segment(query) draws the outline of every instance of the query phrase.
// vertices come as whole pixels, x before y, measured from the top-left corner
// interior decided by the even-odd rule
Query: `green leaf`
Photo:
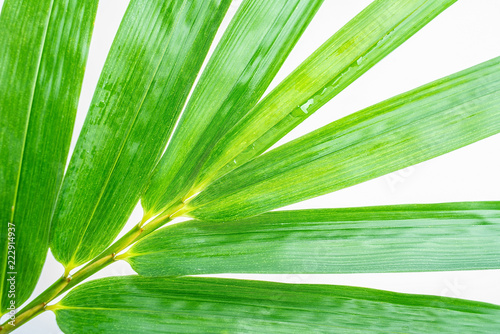
[[[100,252],[116,237],[136,204],[154,166],[158,161],[223,16],[229,5],[230,0],[186,1],[137,0],[131,2],[113,44],[102,73],[80,136],[66,174],[54,217],[54,227],[51,245],[55,257],[69,269],[90,260]]]
[[[14,302],[19,307],[31,294],[39,277],[48,249],[51,216],[61,182],[68,153],[97,6],[97,0],[80,3],[68,0],[60,1],[31,1],[7,0],[4,4],[0,19],[0,44],[2,48],[0,55],[0,154],[2,161],[0,168],[0,219],[2,223],[0,246],[0,292],[2,313]],[[9,284],[15,281],[15,288]],[[15,289],[15,296],[10,292]]]
[[[323,0],[262,1],[258,0],[248,0],[243,2],[217,47],[196,87],[169,145],[153,174],[149,187],[141,201],[148,216],[157,213],[175,203],[185,194],[194,181],[193,177],[217,141],[252,107],[256,104],[320,6]]]
[[[418,31],[440,13],[453,4],[456,0],[437,1],[427,0],[405,0],[401,1],[383,0],[376,0],[349,22],[318,49],[254,108],[217,143],[197,177],[195,185],[187,197],[194,195],[206,187],[210,182],[259,155],[266,150],[387,55]]]
[[[357,273],[500,269],[500,202],[473,202],[423,205],[404,205],[358,208],[282,211],[267,213],[249,219],[220,223],[197,221],[189,221],[165,227],[139,241],[126,254],[126,259],[135,271],[144,276],[160,276],[229,273]]]
[[[326,285],[291,284],[211,278],[150,278],[130,276],[102,279],[83,284],[72,291],[54,308],[59,327],[67,334],[80,333],[241,333],[456,333],[494,333],[500,331],[500,306],[477,302],[443,297],[403,294],[363,288]]]
[[[236,219],[261,213],[296,202],[351,186],[446,153],[500,132],[500,61],[499,57],[390,99],[341,119],[271,151],[253,160],[214,182],[190,202],[184,210],[192,217],[208,220]]]

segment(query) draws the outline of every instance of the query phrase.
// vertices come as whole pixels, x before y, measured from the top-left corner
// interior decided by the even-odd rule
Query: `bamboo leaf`
[[[354,287],[326,285],[286,284],[266,282],[209,278],[150,278],[129,276],[102,279],[83,284],[67,295],[54,309],[59,326],[67,334],[92,332],[97,333],[248,333],[419,333],[493,333],[500,331],[500,306],[444,297],[404,294]]]
[[[189,203],[184,212],[193,217],[205,220],[221,220],[236,219],[261,213],[296,202],[351,186],[446,153],[500,132],[500,61],[499,57],[395,97],[341,119],[259,157],[217,180]]]
[[[0,246],[1,275],[0,279],[1,311],[3,312],[14,303],[14,307],[20,306],[31,294],[39,277],[48,250],[50,221],[67,158],[70,142],[98,0],[80,3],[72,1],[15,1],[7,0],[4,4],[0,19],[0,44],[2,48],[0,55],[0,154],[2,161],[0,168],[0,219],[2,223]]]
[[[335,34],[307,59],[256,106],[217,143],[198,175],[195,185],[187,197],[194,195],[206,187],[210,182],[259,155],[270,147],[286,134],[312,114],[387,55],[403,43],[440,13],[453,4],[455,0],[440,1],[416,0],[393,1],[389,0],[376,0]]]
[[[166,151],[153,174],[149,187],[141,201],[149,216],[179,201],[179,197],[185,195],[194,180],[193,175],[197,171],[211,149],[224,133],[240,119],[258,101],[323,1],[319,0],[266,1],[248,0],[243,2],[221,40],[199,82]]]
[[[500,269],[500,202],[472,202],[422,205],[404,205],[356,208],[285,211],[271,212],[247,219],[220,223],[197,221],[190,221],[168,226],[139,241],[126,254],[126,259],[135,271],[144,276],[170,276],[227,273],[365,273]]]
[[[218,27],[229,4],[230,0],[165,1],[138,0],[130,3],[103,70],[86,119],[65,177],[54,217],[54,227],[51,244],[54,256],[69,269],[90,260],[105,248],[117,235],[135,206],[153,168],[160,156]]]

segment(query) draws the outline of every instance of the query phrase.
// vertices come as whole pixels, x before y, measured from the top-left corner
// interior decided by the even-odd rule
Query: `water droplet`
[[[391,36],[393,32],[392,30],[391,32],[390,32],[383,37],[377,44],[377,46],[379,46],[385,43],[387,39],[389,39]]]
[[[314,99],[309,99],[307,102],[300,106],[300,108],[306,115],[308,112],[308,108],[314,103]]]
[[[101,101],[98,105],[99,108],[103,108],[105,105],[104,101]]]
[[[363,60],[363,57],[359,57],[361,58],[358,58],[356,63],[358,64],[356,65],[360,65]]]
[[[314,103],[314,99],[312,98],[305,103],[299,106],[291,112],[291,115],[295,117],[303,117],[308,114],[308,108]]]
[[[330,85],[325,87],[322,91],[320,95],[323,96],[323,95],[327,95],[327,98],[329,94],[333,89],[333,88],[336,84],[339,79],[338,77],[337,80]]]

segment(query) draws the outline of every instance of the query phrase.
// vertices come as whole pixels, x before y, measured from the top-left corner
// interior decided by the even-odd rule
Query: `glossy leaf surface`
[[[197,85],[168,147],[154,173],[148,189],[140,202],[150,214],[155,214],[181,200],[191,186],[197,171],[217,141],[252,107],[257,103],[295,44],[324,0],[261,1],[257,0],[248,0],[243,2],[218,45]]]
[[[161,154],[218,27],[229,4],[229,0],[191,1],[136,0],[131,2],[115,39],[103,70],[86,119],[66,174],[56,208],[51,246],[55,257],[70,269],[89,260],[98,254],[117,236],[140,197],[150,173]]]
[[[0,246],[1,280],[0,284],[1,308],[3,312],[13,299],[18,307],[27,299],[33,290],[40,274],[48,249],[51,216],[64,171],[70,143],[97,6],[97,0],[80,3],[68,0],[58,1],[13,1],[7,0],[4,4],[0,20],[0,44],[2,48],[0,56],[0,154],[2,161],[0,168],[0,219],[2,223]],[[15,283],[12,288],[10,282]]]
[[[441,155],[500,132],[500,57],[486,62],[397,96],[343,118],[273,150],[253,160],[219,179],[193,199],[186,209],[191,216],[205,220],[226,220],[246,217],[354,185]]]
[[[199,174],[195,185],[188,197],[205,188],[207,184],[262,153],[341,91],[414,34],[457,0],[438,1],[426,0],[406,0],[402,1],[376,0],[344,26],[307,59],[256,106],[217,143]]]
[[[229,222],[214,222],[190,221],[168,226],[141,240],[128,251],[129,257],[125,260],[142,276],[169,276],[226,273],[367,273],[500,269],[500,202],[471,202],[421,205],[404,205],[356,208],[303,210],[270,212],[252,218]]]
[[[131,276],[102,279],[81,285],[67,295],[59,304],[55,312],[59,326],[66,334],[81,333],[255,333],[425,333],[493,333],[500,330],[500,307],[489,304],[442,297],[404,294],[361,288],[329,285],[285,284],[267,282],[208,278],[149,278]]]

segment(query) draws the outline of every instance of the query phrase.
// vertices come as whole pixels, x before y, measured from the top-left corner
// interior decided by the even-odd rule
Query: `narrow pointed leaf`
[[[296,202],[338,190],[435,157],[459,148],[500,132],[500,61],[499,57],[395,97],[341,119],[259,157],[219,179],[192,200],[186,209],[192,217],[208,220],[234,219],[261,213]]]
[[[205,187],[208,183],[262,153],[341,91],[414,34],[440,13],[457,1],[407,0],[402,1],[376,0],[335,34],[307,59],[255,107],[219,141],[198,175],[196,183],[191,193],[195,194]]]
[[[222,223],[191,221],[168,226],[141,240],[128,251],[129,257],[125,260],[130,263],[135,271],[144,276],[168,276],[227,273],[360,273],[500,269],[500,202],[472,202],[423,205],[404,205],[358,208],[285,211],[267,213],[248,219]]]
[[[13,300],[18,307],[27,299],[33,290],[40,274],[48,250],[50,221],[66,162],[83,76],[98,0],[80,3],[68,0],[60,1],[15,1],[7,0],[4,4],[0,19],[0,44],[2,48],[0,55],[0,154],[2,161],[0,168],[0,215],[2,223],[0,246],[1,275],[0,279],[1,311],[5,311]]]
[[[131,2],[113,44],[102,73],[80,136],[66,174],[54,217],[54,228],[51,245],[55,257],[69,269],[87,261],[104,249],[118,234],[138,200],[151,171],[161,154],[217,29],[229,4],[229,0],[191,1],[181,1],[140,0]]]
[[[194,179],[192,175],[197,171],[211,149],[224,133],[238,121],[260,98],[323,1],[318,0],[264,1],[248,0],[243,2],[214,53],[195,90],[166,151],[153,174],[152,180],[141,202],[145,208],[151,215],[158,212],[179,200],[193,183]]]
[[[56,307],[55,311],[58,324],[66,334],[81,333],[189,333],[387,333],[493,333],[500,331],[500,306],[477,302],[443,297],[405,294],[363,288],[328,285],[291,284],[211,278],[150,278],[129,276],[102,279],[83,284],[67,295]]]

